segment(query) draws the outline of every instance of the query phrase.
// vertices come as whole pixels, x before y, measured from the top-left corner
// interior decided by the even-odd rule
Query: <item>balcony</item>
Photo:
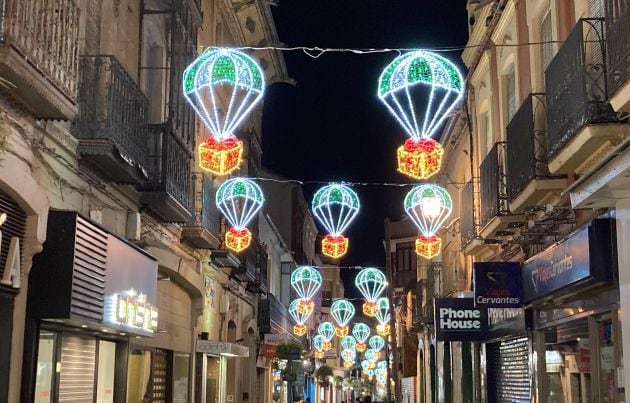
[[[222,244],[221,233],[221,216],[215,202],[216,189],[213,188],[211,179],[201,173],[193,174],[193,179],[195,187],[195,206],[192,217],[190,222],[182,228],[182,237],[185,242],[196,248],[203,249],[216,249]]]
[[[232,268],[230,275],[240,281],[247,282],[249,287],[246,287],[252,291],[258,291],[266,288],[267,284],[267,254],[262,245],[254,238],[251,245],[239,254],[240,264],[236,267]]]
[[[507,194],[509,202],[509,211],[518,212],[528,207],[547,203],[553,194],[557,194],[567,186],[566,179],[550,175],[547,165],[547,135],[545,125],[545,94],[530,94],[509,123],[506,130],[507,138]]]
[[[279,334],[284,333],[288,333],[292,335],[291,323],[287,308],[272,294],[268,294],[266,299],[259,301],[257,323],[261,338],[262,339],[264,334],[273,333]]]
[[[606,22],[605,26],[607,75],[608,94],[611,95],[610,101],[615,110],[623,110],[627,111],[630,106],[630,82],[627,81],[630,77],[630,3],[626,0],[621,1],[617,0],[605,0],[606,12]]]
[[[173,222],[184,223],[189,222],[192,217],[193,204],[192,195],[192,177],[191,173],[192,151],[181,142],[167,125],[149,125],[148,157],[149,179],[146,185],[142,186],[141,203],[147,207],[163,220],[167,222]]]
[[[125,184],[142,185],[146,179],[148,163],[147,145],[148,129],[147,121],[148,101],[136,83],[114,56],[107,55],[100,56],[84,56],[80,58],[79,112],[73,126],[73,135],[79,139],[78,151],[81,156],[81,162],[105,180]]]
[[[551,174],[582,174],[594,163],[594,159],[616,144],[623,135],[624,126],[619,124],[618,116],[613,110],[607,99],[606,68],[605,61],[603,19],[580,19],[577,24],[550,64],[545,72],[547,103],[548,167]]]
[[[72,0],[0,0],[3,14],[0,26],[0,76],[9,82],[7,92],[25,106],[36,118],[49,119],[72,120],[76,114],[76,99],[78,76],[78,53],[79,9]]]
[[[506,143],[502,142],[496,143],[482,162],[480,168],[480,237],[487,241],[494,236],[496,231],[504,229],[509,223],[518,219],[517,216],[509,214],[507,199],[507,187],[504,166],[506,159]]]

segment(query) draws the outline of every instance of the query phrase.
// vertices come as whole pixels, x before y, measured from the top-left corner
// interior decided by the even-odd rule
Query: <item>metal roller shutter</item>
[[[61,369],[59,381],[59,402],[86,403],[93,403],[95,394],[95,367],[96,343],[94,338],[86,338],[75,336],[70,336],[64,334],[62,338],[61,357]]]
[[[488,389],[489,401],[499,403],[509,403],[530,402],[530,391],[529,360],[529,345],[527,337],[487,345],[487,362],[490,367],[488,371]]]
[[[415,394],[416,377],[406,377],[402,379],[401,385],[402,399],[402,403],[416,403],[415,397],[416,393]]]

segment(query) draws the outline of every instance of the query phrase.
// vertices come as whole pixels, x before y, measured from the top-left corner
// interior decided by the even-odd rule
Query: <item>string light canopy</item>
[[[360,207],[360,203],[357,195],[349,186],[342,184],[332,183],[319,189],[315,194],[312,201],[312,210],[314,215],[328,233],[322,240],[322,253],[327,256],[334,258],[339,258],[347,252],[349,243],[349,239],[343,235],[350,224],[358,214]]]
[[[322,285],[322,276],[316,268],[311,266],[299,266],[293,271],[290,279],[291,285],[296,292],[299,298],[299,302],[297,309],[305,312],[314,310],[314,304],[312,299]]]
[[[369,343],[370,348],[377,352],[380,352],[383,348],[385,344],[385,342],[384,338],[379,335],[375,335],[371,337],[370,336]]]
[[[256,215],[264,203],[265,199],[261,189],[257,184],[249,179],[240,177],[230,179],[224,182],[218,189],[216,195],[216,205],[226,218],[231,227],[226,233],[225,238],[225,245],[238,253],[248,247],[252,239],[252,235],[247,226]]]
[[[366,341],[370,335],[371,331],[369,326],[363,323],[358,322],[354,324],[352,330],[352,334],[356,340],[356,348],[358,352],[364,352],[366,349]]]
[[[377,301],[377,311],[375,317],[379,323],[376,328],[378,335],[385,337],[390,334],[390,327],[389,323],[391,319],[391,316],[389,311],[390,307],[389,300],[386,298],[379,298]]]
[[[341,339],[341,340],[340,344],[343,350],[356,350],[356,339],[352,336],[346,336]]]
[[[306,328],[305,323],[308,319],[312,313],[314,309],[313,305],[308,306],[308,309],[300,308],[300,300],[296,299],[291,302],[288,309],[290,315],[296,323],[293,328],[293,331],[296,336],[302,336],[306,334]]]
[[[407,194],[404,200],[404,210],[421,232],[415,242],[416,249],[416,253],[421,256],[429,259],[439,254],[441,247],[441,239],[435,235],[451,213],[452,209],[452,201],[450,196],[444,188],[434,184],[422,184],[413,187],[411,191]]]
[[[323,322],[319,325],[317,330],[318,334],[322,336],[324,341],[322,345],[323,351],[329,351],[332,347],[331,341],[335,334],[335,326],[330,322]]]
[[[225,175],[239,167],[242,156],[243,143],[234,136],[235,131],[263,96],[265,85],[262,69],[251,57],[240,51],[228,48],[213,48],[205,51],[186,68],[183,75],[183,90],[185,98],[210,132],[211,136],[199,146],[199,164],[201,168],[217,175]],[[225,106],[221,105],[223,99],[228,100]]]
[[[365,268],[358,273],[355,279],[355,284],[363,296],[366,300],[363,305],[363,313],[367,316],[373,317],[376,313],[376,300],[382,293],[384,291],[387,284],[385,276],[381,271],[375,268]]]
[[[397,149],[398,171],[415,179],[426,179],[439,171],[443,152],[442,146],[431,138],[461,99],[464,91],[463,78],[455,65],[447,59],[435,53],[424,50],[418,50],[400,55],[387,65],[379,77],[377,95],[408,135],[409,139]]]
[[[348,324],[355,314],[355,308],[353,304],[349,301],[345,299],[340,299],[333,302],[330,307],[330,311],[331,315],[337,323],[337,326],[335,330],[337,337],[344,337],[348,335],[349,331]]]

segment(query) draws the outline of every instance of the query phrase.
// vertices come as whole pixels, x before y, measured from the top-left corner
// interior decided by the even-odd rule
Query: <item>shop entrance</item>
[[[544,329],[545,350],[544,348],[545,365],[544,380],[546,401],[552,403],[588,403],[592,402],[609,403],[618,403],[625,402],[623,389],[618,385],[619,377],[623,375],[620,326],[617,309],[565,321],[554,326]]]

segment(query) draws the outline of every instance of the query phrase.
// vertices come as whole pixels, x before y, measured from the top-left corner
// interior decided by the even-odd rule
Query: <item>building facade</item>
[[[3,342],[0,351],[0,402],[52,402],[83,399],[105,401],[259,401],[260,371],[256,368],[259,336],[257,319],[259,294],[268,288],[267,253],[253,224],[254,242],[245,253],[233,254],[223,247],[225,225],[214,205],[214,195],[221,180],[199,171],[194,150],[207,134],[182,96],[181,78],[184,69],[206,46],[274,44],[278,41],[268,3],[256,1],[237,7],[226,1],[172,0],[167,1],[133,0],[106,2],[91,0],[49,2],[13,0],[5,2],[0,45],[1,108],[0,139],[0,216],[2,281],[0,285]],[[262,106],[257,108],[238,134],[244,141],[246,157],[238,174],[256,176],[260,171]],[[252,53],[265,72],[267,84],[288,79],[282,56],[267,50]],[[110,308],[124,303],[142,311],[126,318],[110,321]],[[130,276],[130,261],[146,268],[143,279]],[[86,361],[77,364],[72,355],[79,350]],[[59,297],[51,298],[51,291],[59,291]]]
[[[625,402],[629,390],[624,372],[628,342],[625,315],[627,252],[627,169],[628,107],[627,28],[630,17],[628,3],[608,0],[468,1],[469,42],[461,57],[468,69],[465,100],[444,126],[440,140],[445,149],[444,164],[434,181],[447,189],[453,200],[452,221],[442,229],[442,254],[429,262],[418,258],[416,308],[412,324],[418,336],[418,399],[422,402],[475,402],[553,401]],[[487,328],[476,337],[442,340],[436,325],[434,302],[466,305],[487,315]],[[490,262],[508,281],[522,283],[522,300],[518,307],[491,306],[481,308],[476,298],[481,283],[476,275]]]

